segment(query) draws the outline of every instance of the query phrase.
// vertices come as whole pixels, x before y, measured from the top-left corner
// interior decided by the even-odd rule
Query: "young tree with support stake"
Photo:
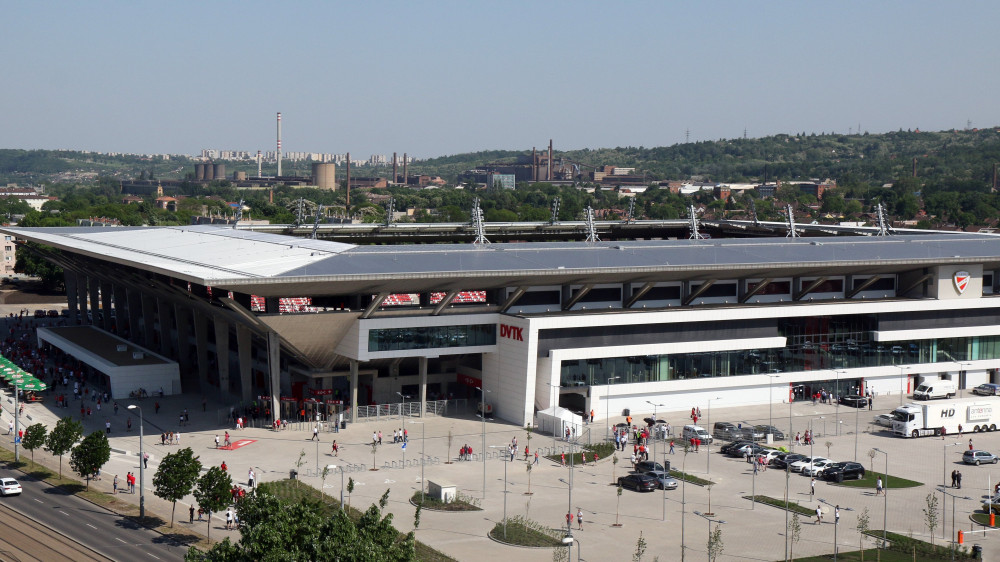
[[[59,420],[54,429],[46,436],[45,449],[54,455],[58,456],[60,460],[59,477],[62,478],[62,457],[71,450],[76,441],[79,440],[83,433],[83,428],[82,423],[74,420],[70,417],[66,417]]]
[[[70,464],[74,471],[86,479],[88,491],[91,477],[99,471],[110,459],[110,445],[105,434],[98,430],[89,435],[78,445],[72,449]]]
[[[24,449],[29,451],[31,455],[31,462],[33,467],[33,454],[34,450],[44,446],[47,434],[47,427],[40,423],[37,423],[30,426],[25,429],[21,444]]]
[[[193,493],[200,507],[208,511],[208,531],[206,537],[210,539],[211,513],[222,511],[231,503],[231,492],[233,485],[230,475],[219,467],[213,466],[204,475],[199,478]]]
[[[197,481],[202,465],[198,457],[194,456],[192,448],[186,448],[174,453],[168,454],[162,459],[153,478],[154,495],[172,503],[172,507],[170,527],[173,527],[176,502],[192,492]]]

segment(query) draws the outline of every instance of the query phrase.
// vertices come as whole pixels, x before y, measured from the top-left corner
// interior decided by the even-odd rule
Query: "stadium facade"
[[[635,241],[631,242],[361,246],[210,226],[142,228],[2,228],[7,235],[44,245],[42,256],[65,268],[70,317],[78,323],[92,323],[180,362],[183,392],[217,393],[244,402],[260,400],[289,418],[306,407],[353,418],[362,406],[407,401],[423,415],[426,403],[449,398],[479,399],[481,387],[496,416],[517,424],[531,423],[535,412],[558,404],[572,411],[616,415],[624,410],[686,410],[717,398],[728,406],[781,403],[825,389],[839,396],[860,392],[904,395],[925,379],[952,379],[963,389],[1000,380],[1000,238],[984,234],[940,233],[830,237]]]

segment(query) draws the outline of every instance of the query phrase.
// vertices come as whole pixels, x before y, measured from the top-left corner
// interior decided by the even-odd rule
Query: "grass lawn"
[[[506,535],[503,522],[498,522],[489,533],[490,537],[500,542],[519,546],[534,547],[562,547],[561,541],[562,533],[544,526],[532,520],[519,516],[506,519]]]
[[[675,478],[701,486],[705,486],[713,484],[715,482],[692,475],[678,470],[670,469],[670,476]]]
[[[416,491],[410,499],[410,503],[414,505],[421,505],[422,509],[427,509],[435,511],[482,511],[478,504],[478,500],[473,502],[461,495],[451,502],[446,503],[435,498],[425,495],[421,504],[421,491]]]
[[[887,531],[885,535],[889,545],[886,552],[896,552],[915,560],[951,560],[952,552],[950,547],[930,543],[901,534]],[[974,560],[971,556],[971,545],[962,545],[955,552],[955,560]],[[883,530],[874,529],[866,532],[868,536],[880,541],[883,535]]]
[[[978,524],[984,526],[989,527],[989,514],[985,513],[977,513],[979,512],[971,514],[971,519]],[[1000,523],[1000,517],[997,517],[997,522]]]
[[[882,473],[870,472],[866,472],[865,476],[861,479],[857,480],[846,480],[841,483],[830,483],[834,485],[852,487],[871,488],[875,488],[877,479]],[[885,486],[889,489],[914,487],[923,485],[923,483],[889,475],[887,479],[883,479]]]
[[[753,496],[744,496],[744,499],[751,500],[755,497],[757,503],[765,504],[780,508],[785,509],[786,504],[784,499],[775,498],[761,495]],[[789,500],[787,504],[788,510],[809,517],[815,516],[815,509],[803,506],[794,501]]]
[[[590,445],[581,445],[582,451],[576,452],[572,455],[567,455],[565,464],[584,465],[582,455],[586,451],[588,463],[593,464],[595,453],[600,461],[612,456],[615,451],[614,443],[595,443]],[[544,458],[558,463],[561,462],[562,457],[558,454],[548,455]]]
[[[880,559],[883,562],[912,562],[914,559],[912,553],[905,553],[889,550],[879,553],[877,549],[866,549],[862,558],[861,551],[846,552],[841,550],[838,555],[838,560],[849,562],[859,561],[873,562]],[[833,554],[801,558],[796,558],[796,562],[830,562],[833,558]],[[942,561],[951,560],[950,556],[935,558],[930,558],[918,556],[917,560],[923,561],[928,560],[934,561],[938,560]]]

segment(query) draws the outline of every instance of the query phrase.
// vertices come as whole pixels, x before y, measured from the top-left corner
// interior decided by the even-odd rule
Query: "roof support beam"
[[[384,301],[391,294],[388,292],[380,292],[373,300],[365,310],[360,317],[362,319],[368,319],[381,305]]]
[[[766,278],[758,283],[753,289],[749,291],[740,298],[740,304],[745,303],[751,298],[757,294],[769,285],[774,278]]]
[[[524,295],[528,288],[523,286],[517,288],[514,292],[510,294],[503,304],[500,305],[499,313],[505,313]]]
[[[594,284],[585,284],[579,289],[568,299],[562,304],[562,310],[570,310],[574,306],[593,289]]]
[[[897,296],[905,295],[914,289],[923,284],[934,277],[932,274],[925,274],[915,280],[903,289],[897,292]]]
[[[856,288],[846,293],[845,297],[848,299],[851,299],[859,293],[863,291],[875,283],[883,277],[880,275],[874,275],[862,283]]]
[[[793,296],[793,301],[799,301],[814,290],[827,281],[828,277],[824,276],[814,280],[808,284],[808,285]]]
[[[454,299],[458,295],[459,291],[457,289],[453,289],[447,293],[440,303],[437,304],[431,315],[434,316],[440,315],[440,314]]]
[[[709,289],[716,281],[715,279],[711,279],[703,282],[696,290],[683,299],[682,304],[686,306],[689,305],[696,299]]]
[[[655,286],[655,282],[647,282],[637,291],[630,297],[627,300],[624,305],[625,310],[626,309],[630,308],[651,290]]]

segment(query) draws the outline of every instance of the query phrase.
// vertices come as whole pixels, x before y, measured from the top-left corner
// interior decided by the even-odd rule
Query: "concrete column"
[[[250,330],[242,325],[237,325],[237,340],[239,364],[239,369],[241,385],[241,397],[244,402],[248,402],[253,398],[251,381],[252,375],[252,334]]]
[[[78,304],[78,274],[68,269],[64,269],[64,281],[66,289],[70,323],[72,324],[75,320],[79,311]]]
[[[428,359],[427,357],[418,357],[419,375],[419,389],[420,411],[420,417],[423,418],[426,414],[427,383]]]
[[[216,317],[213,321],[214,326],[217,361],[218,376],[220,391],[220,399],[226,401],[226,394],[229,393],[229,371],[230,363],[229,358],[230,354],[229,343],[229,325],[224,321]]]
[[[82,275],[78,275],[77,280],[77,296],[78,296],[80,312],[77,324],[83,324],[87,322],[88,306],[88,295],[87,290],[88,282],[88,278]]]
[[[171,303],[165,299],[161,298],[156,298],[160,340],[159,353],[167,357],[174,358],[178,356],[174,353],[173,336],[173,316]]]
[[[96,326],[100,326],[100,322],[97,317],[97,314],[100,308],[100,297],[99,292],[100,284],[100,280],[95,277],[88,278],[89,292],[89,303],[91,315],[91,320],[86,323]]]
[[[193,317],[196,348],[196,361],[198,372],[198,380],[199,386],[203,393],[207,388],[208,366],[207,316],[199,313],[194,313]]]
[[[155,341],[155,326],[156,316],[154,308],[156,304],[154,298],[144,293],[140,293],[143,327],[143,345],[149,349],[154,349]]]
[[[177,355],[182,371],[182,381],[185,373],[189,375],[192,370],[191,362],[193,358],[190,353],[190,327],[191,309],[176,303],[173,306],[173,314],[175,321],[177,337]]]
[[[357,418],[356,413],[358,406],[358,383],[359,361],[351,359],[350,362],[350,389],[351,423],[355,423]]]
[[[127,290],[129,328],[129,340],[135,343],[139,343],[144,341],[142,336],[143,332],[142,322],[143,318],[142,297],[141,292],[136,288],[130,286]]]
[[[112,290],[114,301],[113,305],[116,317],[115,324],[115,333],[121,335],[125,333],[127,324],[129,333],[135,328],[128,313],[128,301],[127,292],[125,286],[120,284],[114,284]]]
[[[112,314],[112,296],[113,286],[110,282],[104,281],[100,281],[100,296],[103,314],[103,320],[100,326],[106,331],[111,332],[113,323]]]
[[[281,388],[280,353],[280,340],[276,332],[268,332],[267,336],[269,375],[270,379],[271,401],[272,420],[276,418],[279,414],[279,403]]]

